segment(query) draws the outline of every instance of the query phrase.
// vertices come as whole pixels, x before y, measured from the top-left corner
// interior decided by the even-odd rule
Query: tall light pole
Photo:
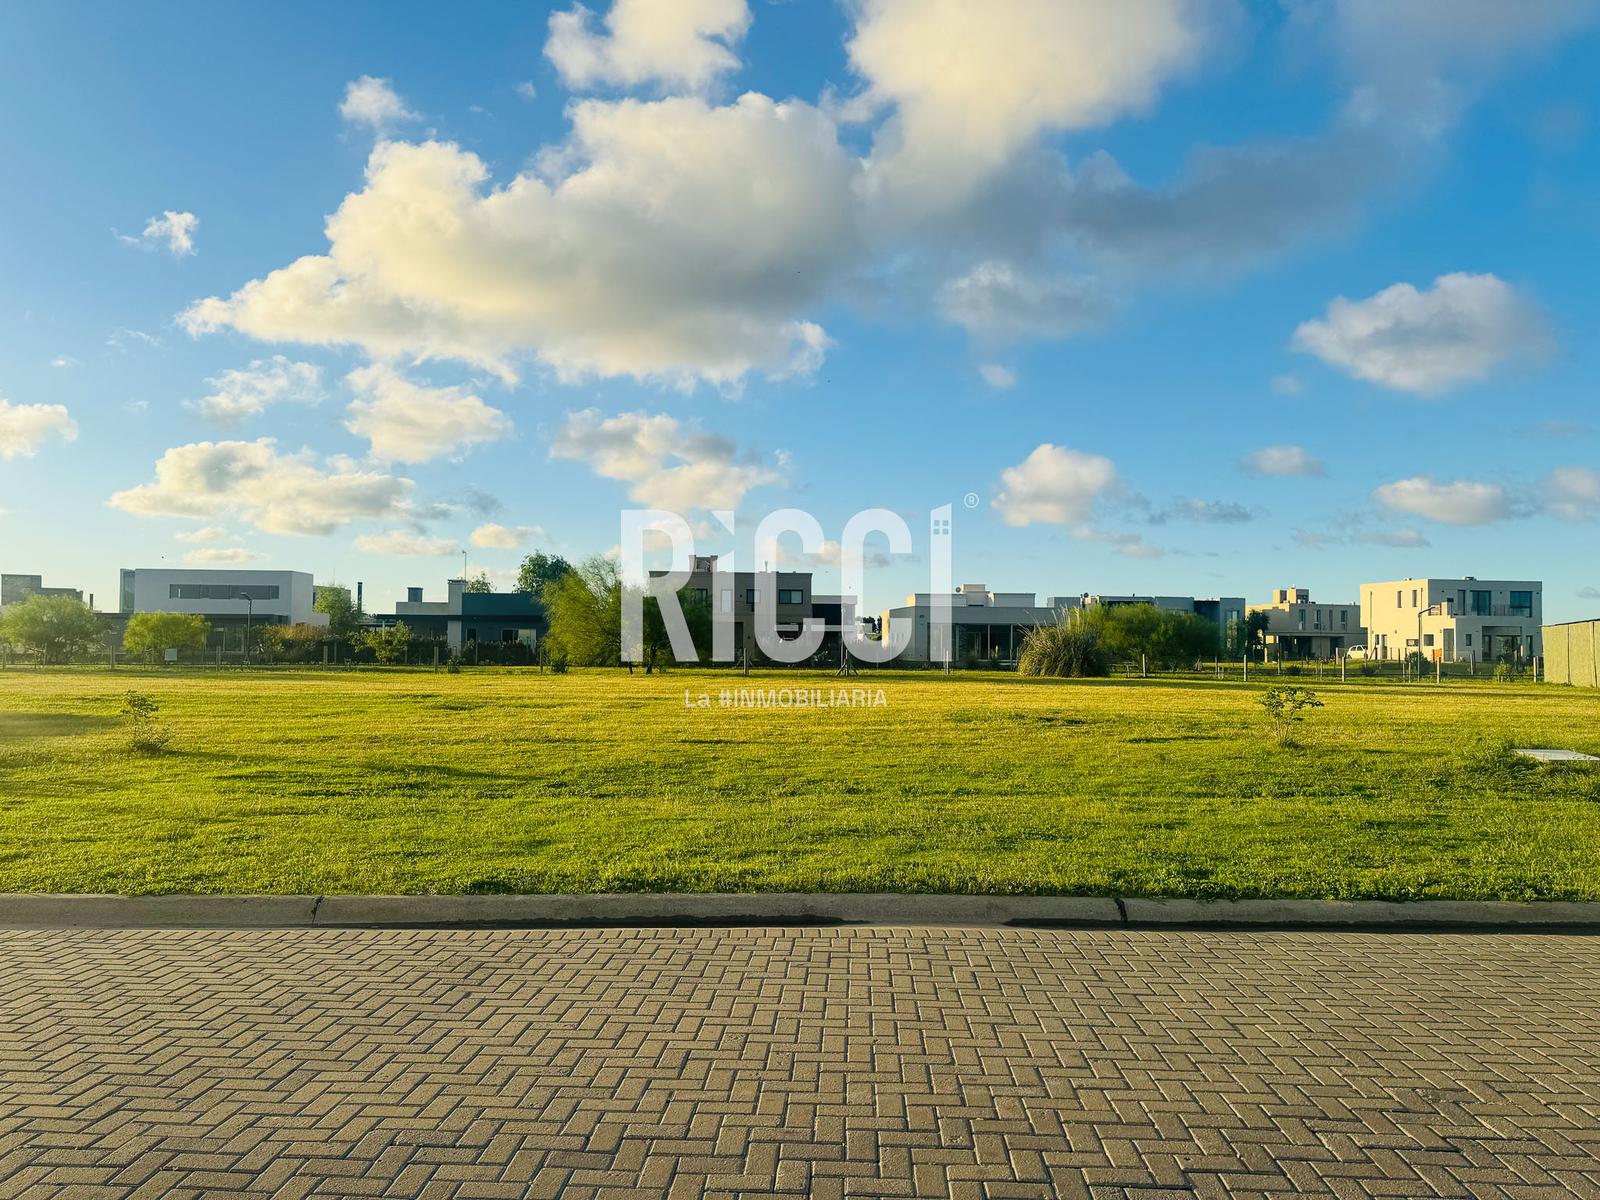
[[[245,665],[249,665],[250,657],[250,642],[251,626],[253,615],[253,598],[246,589],[240,588],[240,596],[247,604],[247,616],[243,649],[243,660]]]
[[[1432,613],[1437,609],[1442,609],[1448,607],[1448,601],[1432,603],[1425,608],[1419,609],[1417,621],[1418,636],[1416,644],[1419,662],[1417,673],[1417,678],[1420,682],[1421,674],[1421,660],[1423,656],[1423,636],[1422,629],[1424,616]]]

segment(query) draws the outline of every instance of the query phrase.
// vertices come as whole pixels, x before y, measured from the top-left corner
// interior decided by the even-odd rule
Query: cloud
[[[752,371],[781,376],[815,371],[829,341],[802,313],[821,302],[855,246],[850,186],[859,168],[838,144],[832,123],[814,107],[748,94],[730,106],[712,107],[697,99],[578,103],[572,110],[572,140],[545,161],[552,181],[526,173],[491,191],[484,162],[450,143],[379,143],[368,162],[366,188],[347,197],[327,224],[329,254],[306,256],[222,298],[201,300],[180,318],[192,335],[227,327],[266,340],[359,345],[376,357],[451,358],[513,376],[512,358],[531,353],[566,379],[611,375],[734,385]]]
[[[868,86],[853,107],[857,116],[888,107],[892,114],[876,132],[867,184],[897,204],[932,209],[955,207],[1044,132],[1095,128],[1152,107],[1163,83],[1195,66],[1207,41],[1212,17],[1224,6],[1177,0],[1144,0],[1133,17],[1111,5],[1061,3],[1057,0],[1009,0],[979,5],[960,0],[861,0],[847,48],[850,64]]]
[[[392,530],[383,533],[359,536],[355,542],[356,548],[365,553],[401,556],[432,557],[447,557],[461,553],[459,545],[450,539],[430,537],[403,530]]]
[[[456,387],[427,387],[414,383],[382,363],[351,371],[346,380],[359,397],[348,406],[347,429],[369,439],[374,458],[413,464],[456,455],[473,446],[490,443],[511,436],[514,426],[508,415]]]
[[[1579,598],[1600,600],[1600,589],[1592,586],[1586,586],[1579,589],[1577,594]]]
[[[1009,390],[1017,384],[1017,377],[1014,371],[998,363],[983,363],[978,368],[979,374],[987,385],[997,390]]]
[[[544,53],[570,88],[586,88],[607,84],[630,87],[657,82],[669,88],[698,91],[741,65],[733,50],[750,26],[750,14],[745,0],[615,0],[603,19],[604,33],[591,28],[591,13],[581,5],[551,15]]]
[[[538,95],[536,86],[530,81],[520,81],[514,87],[515,93],[522,99],[526,101],[533,101]]]
[[[394,89],[390,80],[364,75],[347,84],[344,98],[339,107],[340,116],[349,124],[364,125],[380,133],[399,123],[417,120],[420,115],[410,109]]]
[[[1305,390],[1304,384],[1295,376],[1288,374],[1281,374],[1273,377],[1270,383],[1271,390],[1276,395],[1290,397],[1302,395]]]
[[[50,360],[50,366],[61,369],[75,368],[82,365],[79,360],[69,355],[60,355]]]
[[[1089,520],[1096,500],[1117,485],[1117,472],[1111,460],[1045,442],[1035,448],[1022,463],[1001,472],[1001,488],[992,505],[1008,526],[1025,526],[1033,523],[1078,524]]]
[[[195,565],[236,564],[259,560],[264,556],[243,547],[200,548],[187,552],[184,556],[184,562]]]
[[[471,545],[481,548],[509,550],[516,549],[531,540],[544,537],[546,532],[539,525],[508,527],[494,522],[478,526],[470,536]]]
[[[1293,335],[1293,349],[1312,354],[1353,377],[1429,397],[1486,377],[1492,369],[1512,358],[1545,355],[1553,344],[1546,319],[1536,307],[1495,275],[1456,273],[1439,276],[1428,290],[1420,291],[1409,283],[1397,283],[1360,302],[1338,297],[1330,303],[1323,319],[1304,322]]]
[[[752,488],[783,484],[786,455],[778,454],[776,467],[765,465],[757,454],[742,453],[727,439],[683,424],[667,414],[625,413],[607,419],[596,409],[571,413],[553,438],[551,458],[585,462],[598,476],[630,483],[629,498],[645,506],[679,512],[695,509],[737,509]]]
[[[946,283],[939,294],[940,309],[945,318],[984,340],[998,344],[1027,338],[1059,338],[1103,322],[1111,307],[1092,280],[1032,275],[1001,261],[983,262],[966,275]]]
[[[1454,0],[1450,3],[1395,3],[1391,0],[1347,0],[1337,5],[1303,5],[1303,12],[1326,21],[1354,86],[1349,109],[1357,119],[1409,124],[1425,135],[1434,135],[1446,128],[1484,79],[1511,59],[1529,57],[1597,20],[1600,9],[1592,0],[1541,0],[1539,4],[1508,5],[1499,0]],[[1313,36],[1326,36],[1317,28]]]
[[[192,406],[208,418],[223,424],[236,424],[249,417],[258,416],[271,405],[285,403],[313,405],[322,399],[322,381],[320,369],[313,364],[292,361],[280,354],[269,359],[254,360],[245,369],[231,369],[205,381],[214,390]]]
[[[328,534],[357,518],[414,518],[411,501],[414,484],[410,480],[367,469],[344,457],[322,461],[309,451],[280,455],[272,438],[249,441],[200,442],[168,449],[157,462],[154,481],[112,495],[110,505],[134,515],[206,518],[237,517],[266,532],[282,534]]]
[[[217,526],[208,526],[196,530],[175,534],[176,540],[184,543],[195,544],[210,544],[218,542],[226,538],[227,533],[224,528]]]
[[[64,405],[14,404],[0,397],[0,459],[33,458],[47,439],[53,436],[64,442],[76,441],[79,428]]]
[[[1248,508],[1235,502],[1209,501],[1199,498],[1185,498],[1176,502],[1164,515],[1170,518],[1210,524],[1230,524],[1245,523],[1253,520],[1254,516]]]
[[[117,328],[107,338],[106,343],[109,347],[126,352],[130,347],[139,346],[154,349],[163,348],[164,342],[160,337],[138,330],[123,328]]]
[[[198,219],[193,213],[168,210],[160,215],[149,219],[139,237],[116,233],[117,238],[125,244],[151,250],[164,242],[170,253],[175,257],[191,256],[195,253],[193,238],[194,232],[198,225]]]
[[[1547,510],[1555,515],[1570,520],[1585,520],[1600,517],[1600,470],[1576,466],[1558,467],[1550,473],[1545,482]]]
[[[1464,526],[1489,524],[1510,516],[1511,504],[1505,489],[1501,485],[1465,480],[1443,483],[1426,476],[1419,476],[1382,485],[1373,492],[1374,499],[1384,508],[1417,516],[1445,524]]]
[[[1261,448],[1252,452],[1241,463],[1241,468],[1246,474],[1271,476],[1321,476],[1324,472],[1324,463],[1299,445],[1275,445]]]

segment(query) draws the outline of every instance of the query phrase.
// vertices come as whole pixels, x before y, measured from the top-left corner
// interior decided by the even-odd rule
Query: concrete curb
[[[1600,903],[1463,901],[1408,902],[1304,900],[1195,901],[1191,900],[1081,897],[811,893],[599,894],[450,896],[260,896],[238,895],[127,896],[80,894],[0,894],[0,928],[292,928],[370,926],[409,927],[493,925],[726,925],[827,923],[971,926],[1195,926],[1365,928],[1525,928],[1600,929]]]

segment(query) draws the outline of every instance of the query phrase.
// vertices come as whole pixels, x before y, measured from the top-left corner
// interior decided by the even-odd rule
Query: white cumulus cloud
[[[850,184],[859,168],[838,143],[832,121],[810,105],[749,94],[718,108],[697,99],[579,103],[572,110],[573,137],[549,162],[551,180],[529,173],[490,189],[487,167],[477,156],[448,143],[379,143],[370,158],[365,189],[348,196],[328,222],[329,253],[304,257],[224,297],[197,302],[181,318],[191,334],[226,327],[266,340],[359,345],[377,357],[452,358],[513,376],[513,358],[531,353],[566,378],[601,375],[734,384],[753,371],[776,375],[816,370],[828,344],[825,333],[803,314],[822,302],[855,244]]]
[[[244,369],[230,369],[205,381],[214,390],[195,403],[194,407],[206,417],[224,424],[236,424],[249,417],[258,416],[270,406],[284,403],[317,404],[322,396],[322,379],[320,369],[314,364],[292,361],[281,354],[268,359],[254,360]]]
[[[1247,474],[1274,476],[1321,476],[1324,472],[1324,463],[1299,445],[1272,445],[1255,450],[1244,459],[1241,465]]]
[[[424,557],[447,557],[460,553],[459,545],[450,539],[427,536],[404,530],[392,530],[379,534],[363,535],[356,539],[355,546],[364,553]]]
[[[149,218],[140,236],[117,234],[117,239],[128,245],[149,249],[155,248],[163,244],[174,257],[183,257],[195,254],[194,233],[198,225],[198,219],[193,213],[168,210],[159,215]]]
[[[1483,378],[1508,359],[1545,354],[1553,344],[1548,324],[1541,310],[1493,274],[1452,273],[1438,277],[1430,288],[1421,291],[1409,283],[1397,283],[1364,300],[1334,299],[1321,319],[1304,322],[1294,333],[1293,348],[1313,355],[1352,376],[1393,389],[1431,396]]]
[[[861,0],[847,48],[851,66],[868,83],[857,109],[892,108],[890,119],[879,129],[872,154],[871,184],[901,202],[932,208],[954,205],[1044,132],[1090,128],[1151,107],[1164,82],[1194,66],[1204,50],[1213,13],[1224,5],[1189,0],[1128,0],[1123,4],[1065,3],[1058,0]]]
[[[219,526],[208,526],[196,530],[175,534],[176,540],[184,543],[202,545],[217,543],[227,538],[227,531]]]
[[[603,32],[594,28],[592,14],[583,5],[551,14],[545,53],[569,87],[584,88],[606,83],[628,87],[655,82],[668,87],[698,91],[740,65],[732,48],[742,39],[751,21],[746,0],[615,0],[603,20]]]
[[[345,94],[339,109],[341,117],[348,123],[367,126],[380,133],[399,123],[418,119],[418,114],[411,110],[394,89],[390,80],[364,75],[347,84]]]
[[[1563,466],[1551,471],[1545,482],[1547,507],[1553,514],[1569,520],[1581,520],[1600,517],[1600,470],[1577,466]]]
[[[1118,484],[1116,468],[1110,459],[1045,442],[1035,448],[1022,463],[1001,472],[1001,490],[994,499],[994,507],[1008,526],[1024,526],[1035,523],[1060,524],[1080,524],[1089,521],[1096,500]]]
[[[237,517],[266,532],[284,534],[327,534],[358,518],[410,518],[413,484],[410,480],[367,469],[345,457],[322,460],[310,452],[279,454],[272,438],[249,441],[200,442],[168,449],[157,462],[154,481],[112,495],[110,505],[138,516],[173,516],[199,518]]]
[[[546,536],[543,528],[537,525],[508,527],[497,523],[488,523],[475,528],[470,536],[471,544],[480,548],[510,550],[519,548],[530,540]]]
[[[1017,384],[1017,377],[1014,371],[1000,363],[983,363],[978,368],[980,376],[987,385],[997,390],[1009,390]]]
[[[1443,482],[1427,476],[1418,476],[1382,485],[1373,492],[1374,498],[1386,509],[1418,516],[1444,524],[1467,526],[1489,524],[1508,516],[1512,508],[1506,489],[1497,484],[1466,480]]]
[[[34,456],[49,438],[55,437],[64,442],[76,441],[79,428],[64,405],[14,404],[0,397],[0,459],[14,459]]]
[[[245,563],[261,559],[263,555],[243,547],[212,547],[193,550],[184,555],[184,562],[193,565],[220,565]]]
[[[1004,262],[988,261],[942,287],[939,302],[944,317],[985,341],[1001,343],[1028,338],[1058,338],[1102,322],[1110,309],[1093,280],[1033,274]]]
[[[665,414],[625,413],[608,418],[596,409],[570,413],[552,441],[551,458],[584,462],[598,475],[630,484],[629,497],[644,506],[680,512],[696,509],[737,509],[752,488],[782,484],[785,455],[777,455],[777,466],[769,466],[756,454],[741,451],[725,437],[705,432]]]
[[[428,387],[413,382],[383,363],[351,371],[346,380],[359,397],[349,405],[347,429],[370,440],[373,457],[390,461],[417,463],[457,455],[469,448],[507,438],[514,431],[510,417],[457,387]]]

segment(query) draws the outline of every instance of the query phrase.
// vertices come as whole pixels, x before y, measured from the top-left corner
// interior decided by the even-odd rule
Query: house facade
[[[327,624],[327,617],[313,610],[315,587],[310,573],[269,570],[228,570],[181,568],[145,568],[121,570],[119,613],[126,615],[145,612],[168,612],[202,615],[215,624],[242,623],[248,618],[256,624]]]
[[[684,591],[704,602],[714,619],[732,619],[734,660],[756,662],[764,657],[757,639],[757,610],[763,599],[763,587],[772,589],[778,638],[793,641],[801,636],[808,620],[823,626],[823,640],[814,658],[836,659],[846,617],[854,619],[841,595],[815,593],[811,572],[772,571],[766,572],[740,571],[718,573],[718,556],[694,556]],[[652,575],[659,578],[667,572],[653,571]]]
[[[1361,585],[1362,624],[1366,627],[1368,654],[1381,659],[1402,659],[1418,651],[1426,660],[1448,662],[1527,662],[1542,654],[1542,585],[1539,581],[1483,580],[1468,576],[1457,579],[1441,578],[1407,579]]]
[[[549,629],[544,605],[531,594],[520,592],[468,592],[466,580],[458,578],[446,581],[446,598],[442,601],[426,601],[421,587],[408,587],[407,600],[396,604],[394,614],[372,618],[377,625],[404,624],[418,638],[445,641],[452,655],[469,654],[475,646],[523,644],[531,654],[535,652]]]
[[[1014,662],[1029,631],[1041,625],[1058,623],[1064,610],[1080,607],[1083,597],[1050,597],[1041,605],[1035,593],[991,591],[984,583],[960,584],[950,598],[951,662],[976,660]],[[881,635],[886,642],[906,636],[906,646],[897,660],[915,663],[931,662],[936,649],[931,633],[935,597],[930,592],[908,595],[905,605],[883,611],[881,618]]]
[[[44,587],[42,575],[0,574],[0,610],[21,603],[32,595],[50,597],[66,597],[82,602],[84,598],[82,590],[63,587]]]
[[[1359,603],[1330,603],[1313,601],[1309,588],[1280,588],[1275,590],[1271,603],[1249,606],[1248,614],[1266,614],[1265,642],[1273,657],[1296,659],[1336,659],[1352,647],[1366,644],[1366,634]]]

